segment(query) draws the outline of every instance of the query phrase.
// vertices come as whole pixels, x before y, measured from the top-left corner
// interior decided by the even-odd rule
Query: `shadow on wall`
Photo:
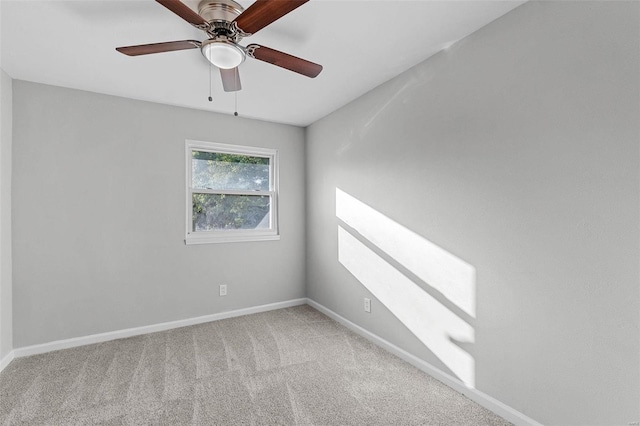
[[[384,305],[458,378],[469,387],[475,387],[475,359],[459,345],[474,343],[475,335],[472,323],[476,314],[476,272],[474,267],[401,225],[336,187],[336,216],[342,223],[338,228],[338,261]]]

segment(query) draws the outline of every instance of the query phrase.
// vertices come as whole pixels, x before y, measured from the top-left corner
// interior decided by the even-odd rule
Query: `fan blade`
[[[159,3],[189,23],[196,27],[201,29],[205,29],[209,27],[209,23],[202,17],[195,12],[185,4],[178,0],[155,0]]]
[[[221,78],[222,78],[223,87],[225,92],[229,92],[240,91],[242,87],[241,86],[239,74],[238,67],[230,69],[220,69]]]
[[[255,44],[247,45],[247,54],[254,58],[289,70],[309,77],[314,78],[322,71],[323,67],[320,65],[279,51],[266,47]]]
[[[116,48],[117,51],[129,56],[134,56],[158,53],[198,48],[200,47],[200,42],[195,40],[185,40],[181,41],[176,41],[130,46]]]
[[[297,8],[301,6],[309,0],[257,0],[248,8],[234,20],[238,28],[244,33],[248,35],[253,34]]]

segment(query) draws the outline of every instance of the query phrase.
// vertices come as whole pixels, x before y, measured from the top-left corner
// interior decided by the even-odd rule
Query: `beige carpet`
[[[272,425],[505,425],[509,423],[446,386],[357,335],[310,307],[306,305],[61,351],[14,360],[0,375],[0,425],[11,425]]]

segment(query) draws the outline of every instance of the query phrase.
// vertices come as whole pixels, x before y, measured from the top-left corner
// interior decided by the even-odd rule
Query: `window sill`
[[[214,235],[208,234],[190,234],[185,237],[185,245],[209,244],[222,243],[249,242],[269,241],[280,240],[280,235],[270,233],[268,234],[230,234],[220,234]]]

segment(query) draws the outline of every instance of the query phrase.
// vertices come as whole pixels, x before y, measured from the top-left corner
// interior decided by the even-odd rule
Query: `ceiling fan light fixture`
[[[202,42],[201,50],[206,59],[210,61],[215,66],[222,69],[231,69],[237,67],[245,60],[246,56],[244,50],[234,43],[226,40],[217,40],[213,39]]]

